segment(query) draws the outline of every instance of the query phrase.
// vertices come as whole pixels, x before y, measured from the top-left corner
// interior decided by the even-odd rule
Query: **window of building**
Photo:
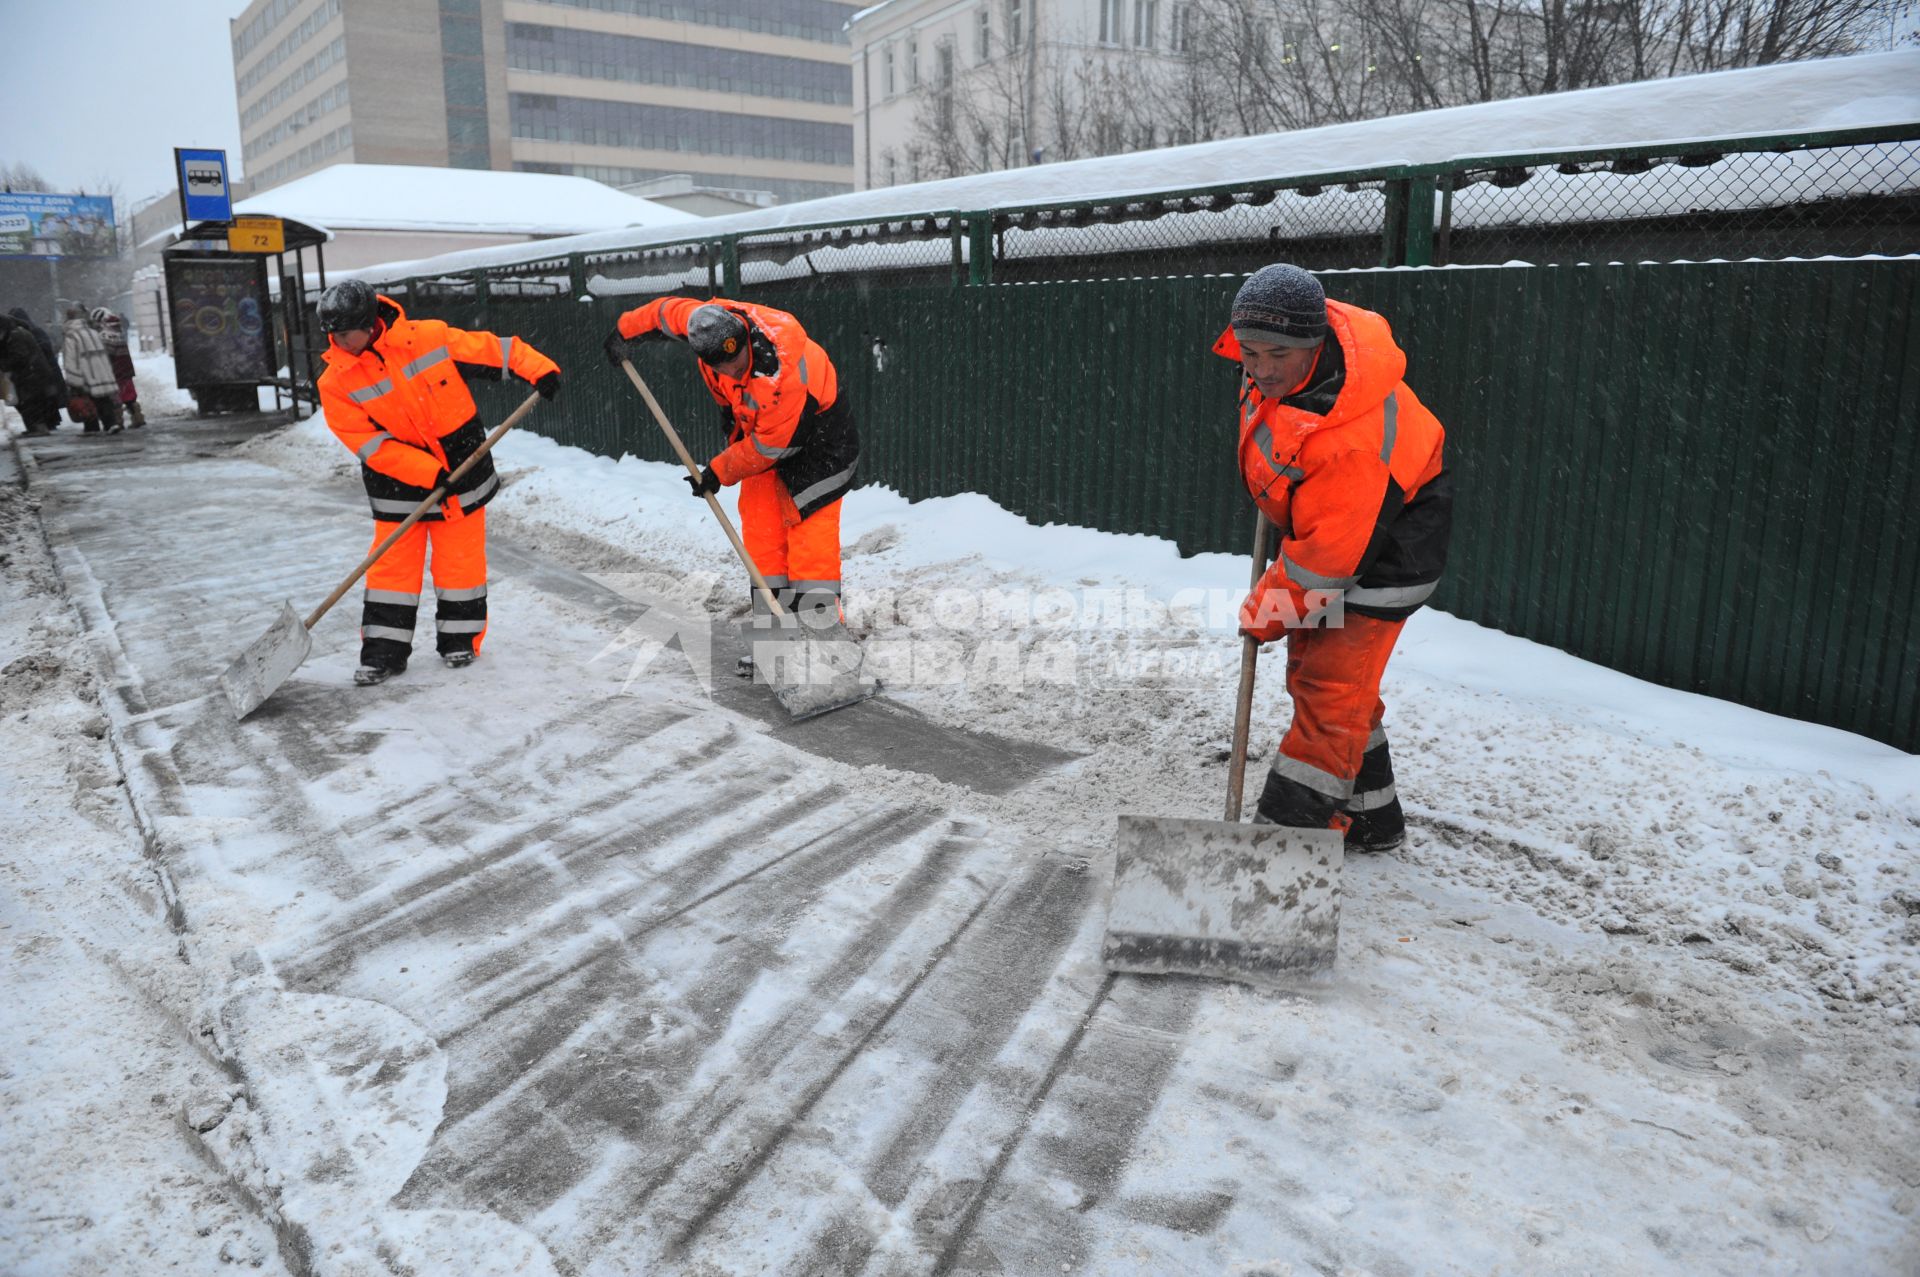
[[[440,0],[440,27],[449,167],[483,169],[492,167],[486,78],[484,61],[479,0]]]
[[[1025,0],[1006,0],[1006,46],[1010,51],[1019,49],[1023,46],[1024,36]]]
[[[1119,44],[1123,37],[1123,0],[1097,0],[1099,18],[1098,31],[1098,41],[1103,44]]]
[[[1303,42],[1310,38],[1309,29],[1302,24],[1286,23],[1281,26],[1279,35],[1281,60],[1282,64],[1292,64],[1297,62],[1301,52]],[[1333,47],[1337,52],[1339,40],[1336,35]]]
[[[837,104],[852,103],[852,68],[850,62],[830,62],[526,23],[506,23],[508,66],[519,70]]]
[[[951,87],[954,82],[956,71],[955,47],[952,38],[940,40],[936,46],[936,84],[943,90]]]
[[[1171,48],[1178,53],[1186,53],[1192,50],[1192,4],[1188,2],[1174,3],[1171,13]]]
[[[894,46],[890,43],[883,50],[883,80],[885,96],[891,97],[897,94],[896,59]]]
[[[779,159],[852,168],[854,161],[851,125],[587,98],[511,93],[508,102],[512,133],[516,138],[642,150]]]
[[[846,45],[850,39],[845,29],[847,20],[861,6],[834,0],[540,0],[544,4],[563,5],[571,8],[619,13]]]
[[[1135,0],[1133,42],[1136,47],[1151,48],[1155,46],[1158,21],[1158,0]]]
[[[918,41],[917,36],[909,35],[906,40],[906,68],[907,84],[910,89],[920,87],[920,74],[918,52]]]
[[[990,4],[983,4],[977,12],[976,23],[976,61],[983,62],[990,60],[992,53],[992,28]]]

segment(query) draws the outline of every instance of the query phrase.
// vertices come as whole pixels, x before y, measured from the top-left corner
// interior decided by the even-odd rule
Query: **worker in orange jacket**
[[[853,483],[859,448],[857,431],[833,363],[792,314],[769,307],[717,298],[704,302],[682,297],[662,297],[622,314],[605,343],[606,354],[617,365],[628,358],[630,342],[663,339],[683,340],[698,358],[699,372],[725,418],[728,443],[689,484],[696,498],[738,484],[742,538],[755,565],[783,607],[805,619],[811,614],[839,619],[842,586],[840,532],[842,499]],[[752,604],[759,614],[766,606],[755,590]]]
[[[1279,534],[1278,555],[1241,607],[1240,629],[1261,642],[1288,639],[1287,686],[1294,710],[1257,808],[1256,820],[1294,827],[1344,829],[1349,850],[1387,851],[1404,844],[1404,816],[1397,796],[1379,692],[1382,675],[1405,620],[1431,595],[1444,569],[1451,527],[1452,483],[1443,461],[1444,429],[1401,379],[1407,362],[1382,315],[1328,299],[1313,275],[1293,265],[1275,264],[1252,274],[1234,298],[1230,326],[1213,349],[1243,365],[1237,458],[1247,489]]]
[[[329,287],[317,306],[321,327],[330,339],[317,389],[327,426],[361,461],[361,474],[375,518],[373,545],[378,546],[437,486],[450,489],[445,501],[413,526],[367,573],[356,684],[372,686],[405,669],[409,660],[428,548],[435,591],[437,649],[448,666],[462,668],[475,660],[488,625],[484,508],[500,486],[491,456],[484,456],[452,488],[449,475],[474,453],[487,436],[464,378],[475,375],[496,379],[509,372],[532,384],[550,401],[558,392],[561,375],[555,362],[517,338],[454,328],[438,320],[408,320],[398,304],[357,279]]]

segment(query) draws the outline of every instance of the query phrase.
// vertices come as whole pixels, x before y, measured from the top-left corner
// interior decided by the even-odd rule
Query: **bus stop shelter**
[[[322,345],[312,323],[306,280],[310,268],[305,253],[314,253],[312,268],[322,290],[325,286],[325,244],[334,237],[327,228],[291,219],[254,214],[225,222],[194,222],[163,253],[168,325],[174,353],[177,385],[192,394],[199,414],[255,410],[260,386],[273,386],[276,411],[297,410],[301,402],[317,406],[318,353]]]

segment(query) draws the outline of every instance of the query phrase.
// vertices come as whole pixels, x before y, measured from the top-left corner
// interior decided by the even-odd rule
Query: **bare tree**
[[[921,176],[939,178],[1003,169],[1024,163],[1027,139],[1033,134],[1026,99],[1026,68],[1020,51],[1009,52],[996,33],[994,56],[945,83],[937,82],[923,91],[916,106],[912,138],[904,150],[916,150],[927,171]]]
[[[1041,44],[1033,32],[1010,57],[1007,51],[922,99],[912,143],[934,177],[1021,165],[1033,149],[1062,160],[1177,142],[1300,129],[1403,112],[1855,51],[1895,39],[1885,0],[1188,0],[1173,55],[1090,54]]]
[[[8,192],[51,192],[53,188],[32,166],[23,162],[16,162],[0,168],[0,188]]]

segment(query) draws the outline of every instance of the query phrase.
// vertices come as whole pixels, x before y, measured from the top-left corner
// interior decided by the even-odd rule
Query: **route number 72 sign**
[[[227,234],[229,249],[234,252],[276,254],[285,252],[284,227],[282,219],[275,217],[253,216],[237,216]]]

